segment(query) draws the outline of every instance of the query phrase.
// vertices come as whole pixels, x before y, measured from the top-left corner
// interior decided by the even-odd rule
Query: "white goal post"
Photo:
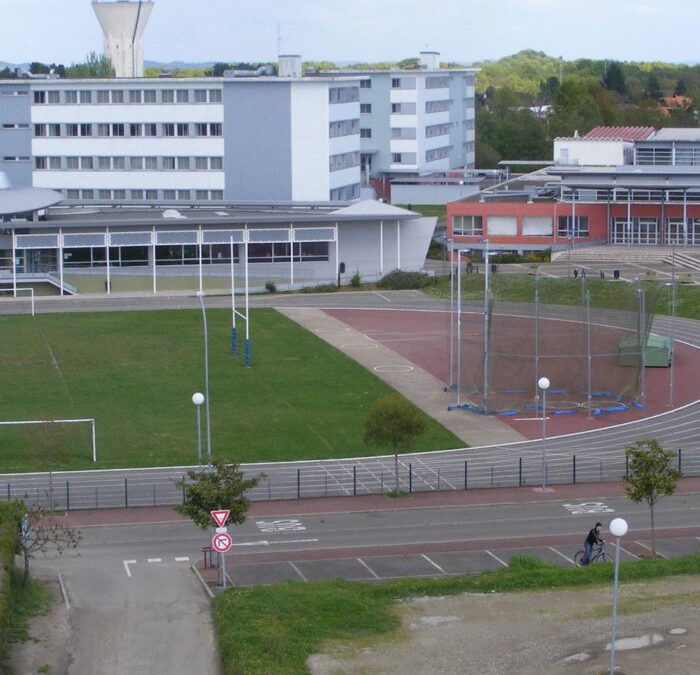
[[[85,418],[83,419],[66,419],[44,420],[26,420],[4,421],[0,421],[0,426],[15,426],[26,425],[49,424],[68,424],[89,423],[91,426],[91,434],[92,456],[93,462],[97,462],[96,449],[96,441],[95,418]]]

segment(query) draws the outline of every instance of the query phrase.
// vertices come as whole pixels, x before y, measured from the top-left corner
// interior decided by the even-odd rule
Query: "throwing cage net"
[[[551,382],[546,395],[546,409],[553,413],[568,414],[583,409],[595,415],[624,410],[631,406],[643,407],[645,394],[644,369],[647,342],[660,292],[659,286],[582,279],[562,281],[538,276],[522,276],[490,274],[479,293],[457,288],[453,294],[450,331],[451,339],[450,360],[451,386],[456,395],[455,406],[484,414],[506,415],[542,409],[542,392],[537,382],[544,376]],[[615,283],[615,309],[611,309],[604,285]],[[511,301],[515,283],[521,302]]]

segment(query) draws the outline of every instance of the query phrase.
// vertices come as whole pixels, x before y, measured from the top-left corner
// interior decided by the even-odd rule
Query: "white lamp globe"
[[[550,386],[550,380],[546,377],[540,377],[538,381],[538,387],[543,390],[547,390]]]
[[[615,518],[610,522],[609,529],[610,533],[617,537],[622,537],[627,533],[628,529],[628,523],[622,518]]]
[[[197,406],[198,406],[202,405],[205,399],[204,395],[199,392],[197,392],[192,395],[192,403]]]

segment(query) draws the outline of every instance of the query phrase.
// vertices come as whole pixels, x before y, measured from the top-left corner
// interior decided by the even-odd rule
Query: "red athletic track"
[[[447,382],[449,378],[449,315],[444,312],[391,311],[377,310],[333,309],[325,311],[331,316],[372,338],[434,376],[441,382]],[[646,409],[632,408],[624,412],[609,413],[590,418],[585,410],[565,415],[549,415],[547,422],[547,437],[602,428],[636,420],[669,411],[668,405],[670,368],[646,368]],[[696,348],[677,342],[675,346],[674,384],[674,407],[679,407],[700,399],[700,359]],[[522,419],[535,416],[532,411],[514,416],[502,416],[498,418],[529,439],[540,438],[542,426],[536,421]],[[454,415],[476,415],[469,411],[453,410]]]

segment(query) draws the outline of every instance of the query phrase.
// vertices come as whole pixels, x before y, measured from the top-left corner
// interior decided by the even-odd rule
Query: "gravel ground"
[[[437,598],[418,598],[400,603],[398,608],[403,620],[403,630],[389,638],[361,644],[331,645],[325,653],[311,656],[308,666],[314,675],[389,673],[423,673],[497,675],[534,674],[563,675],[608,673],[609,665],[611,590],[607,589],[578,590],[476,595],[472,594]],[[691,675],[700,671],[700,577],[666,579],[652,584],[622,584],[619,595],[616,661],[620,672],[629,675]]]

